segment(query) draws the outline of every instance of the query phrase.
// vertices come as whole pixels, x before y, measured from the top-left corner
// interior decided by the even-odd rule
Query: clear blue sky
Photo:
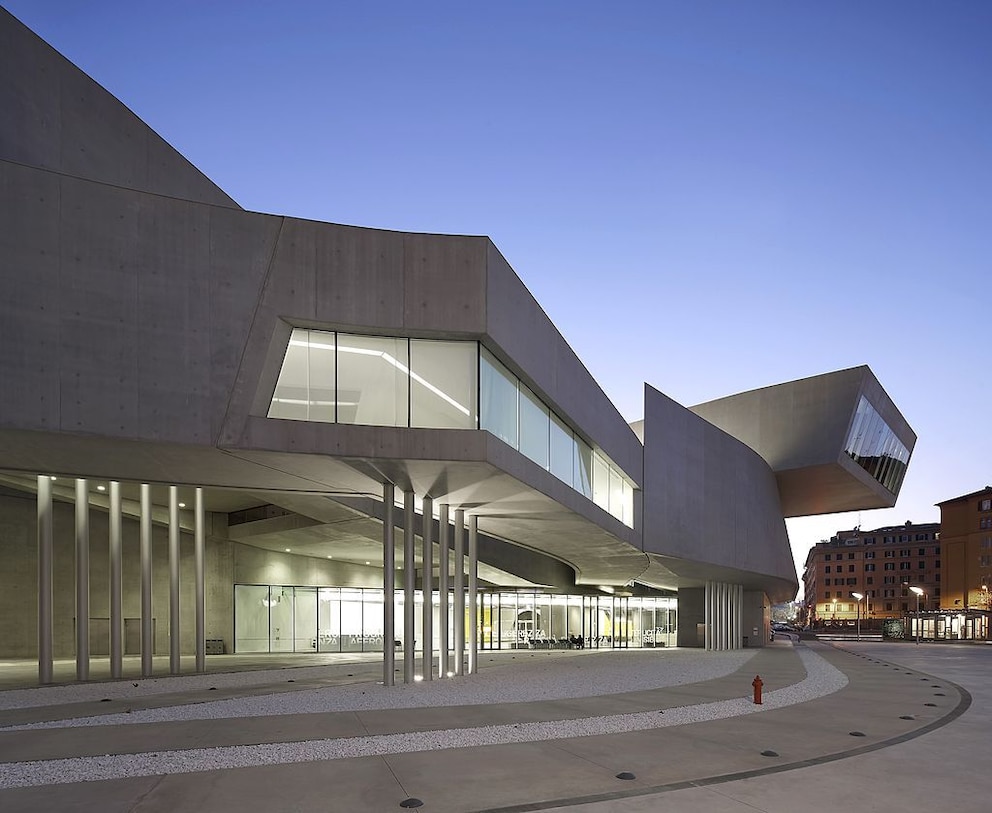
[[[246,208],[333,222],[429,232],[489,234],[626,419],[641,418],[643,380],[686,404],[867,362],[920,436],[897,508],[788,522],[799,570],[810,545],[843,528],[939,520],[934,503],[992,483],[992,2],[885,0],[870,2],[419,2],[91,2],[3,0],[5,7],[114,93]]]

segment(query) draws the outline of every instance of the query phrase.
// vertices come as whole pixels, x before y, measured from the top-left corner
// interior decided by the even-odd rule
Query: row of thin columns
[[[37,480],[38,617],[38,672],[40,684],[52,683],[54,678],[53,521],[53,488],[50,476],[40,474]],[[75,484],[75,625],[76,680],[88,680],[90,664],[89,628],[90,610],[90,564],[89,485],[86,479],[76,479]],[[122,546],[122,509],[120,483],[112,480],[109,485],[109,551],[110,673],[112,678],[121,678],[123,673]],[[152,602],[152,507],[150,486],[142,483],[140,490],[139,544],[140,576],[141,675],[152,676],[152,659],[154,652]],[[170,673],[180,673],[180,530],[177,486],[169,486],[169,611]],[[196,648],[196,671],[205,672],[205,516],[202,487],[195,490],[194,529]]]
[[[440,557],[438,567],[439,614],[438,652],[433,649],[433,539],[434,533],[433,500],[425,496],[421,518],[422,606],[421,680],[432,680],[436,653],[439,677],[462,674],[466,645],[465,612],[466,608],[465,571],[465,512],[459,508],[454,511],[453,540],[455,567],[449,572],[448,554],[452,537],[452,526],[449,505],[439,505],[439,535]],[[415,556],[416,517],[414,492],[405,491],[403,505],[403,642],[403,677],[405,684],[416,680],[415,608],[414,598],[416,585]],[[383,578],[384,600],[383,637],[384,642],[383,684],[394,686],[396,621],[394,605],[390,597],[395,595],[395,535],[394,514],[395,486],[387,482],[383,487]],[[477,516],[468,517],[468,675],[477,671],[478,654],[477,623]],[[453,594],[453,626],[450,639],[448,623],[449,591]],[[449,669],[452,649],[455,669]]]
[[[705,609],[704,626],[705,634],[705,648],[709,650],[729,650],[741,648],[743,640],[743,586],[719,582],[707,581],[704,595]]]

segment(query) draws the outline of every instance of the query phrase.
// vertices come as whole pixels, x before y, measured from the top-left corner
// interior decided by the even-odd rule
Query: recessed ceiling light
[[[370,563],[371,562],[367,561],[365,563],[366,566],[370,565]]]
[[[333,559],[333,556],[329,555],[328,554],[326,558],[331,559]]]
[[[179,502],[178,505],[179,508],[185,508],[186,506],[187,505],[183,502]]]
[[[102,492],[106,491],[106,486],[102,485],[98,485],[100,486],[97,486],[97,490]]]
[[[285,548],[285,552],[291,552],[291,548]]]
[[[50,480],[52,481],[56,481],[57,479],[57,477],[55,476],[50,476]]]

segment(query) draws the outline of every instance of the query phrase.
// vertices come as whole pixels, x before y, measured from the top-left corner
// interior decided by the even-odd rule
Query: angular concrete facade
[[[0,12],[0,108],[0,192],[8,215],[0,223],[0,269],[6,294],[0,308],[0,529],[0,549],[22,586],[37,584],[37,614],[0,591],[5,627],[0,657],[39,657],[41,680],[50,657],[86,656],[85,636],[72,639],[73,611],[109,621],[112,639],[126,619],[141,619],[141,657],[175,647],[204,656],[204,638],[235,640],[233,595],[239,585],[296,585],[309,588],[402,588],[407,616],[413,612],[413,590],[432,588],[455,607],[452,652],[468,646],[470,670],[485,620],[458,632],[466,585],[469,619],[480,589],[602,597],[680,596],[679,644],[725,649],[763,642],[769,603],[791,598],[798,587],[783,516],[892,505],[896,495],[847,455],[853,426],[871,408],[901,440],[906,463],[916,437],[866,367],[736,396],[688,410],[647,386],[644,421],[629,427],[491,241],[484,237],[422,235],[336,225],[244,211],[126,108],[5,12]],[[407,394],[407,423],[372,426],[340,418],[346,399],[334,373],[333,421],[272,418],[277,388],[298,331],[317,331],[342,360],[342,337],[413,343],[432,340],[477,353],[475,422],[459,428],[415,426]],[[494,421],[510,419],[521,432],[524,405],[508,419],[483,397],[485,375],[495,375],[546,422],[550,457],[496,436]],[[116,515],[123,515],[124,563],[93,565],[104,560]],[[99,595],[88,605],[51,601],[54,592]],[[403,638],[411,618],[388,620],[383,639]],[[620,623],[611,620],[611,631],[587,636],[599,645],[617,645]],[[114,604],[114,567],[125,569],[123,609]],[[402,363],[381,354],[404,376],[438,390]],[[570,476],[553,462],[562,447],[574,456]],[[104,492],[120,483],[121,508]]]

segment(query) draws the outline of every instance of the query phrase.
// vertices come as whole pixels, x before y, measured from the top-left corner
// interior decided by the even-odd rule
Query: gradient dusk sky
[[[354,225],[490,236],[627,420],[641,418],[644,380],[685,405],[864,363],[870,367],[920,437],[896,508],[788,521],[799,574],[809,546],[842,529],[939,520],[934,503],[992,485],[992,2],[984,0],[837,2],[434,2],[93,2],[1,0],[7,9],[120,99],[247,209]]]

